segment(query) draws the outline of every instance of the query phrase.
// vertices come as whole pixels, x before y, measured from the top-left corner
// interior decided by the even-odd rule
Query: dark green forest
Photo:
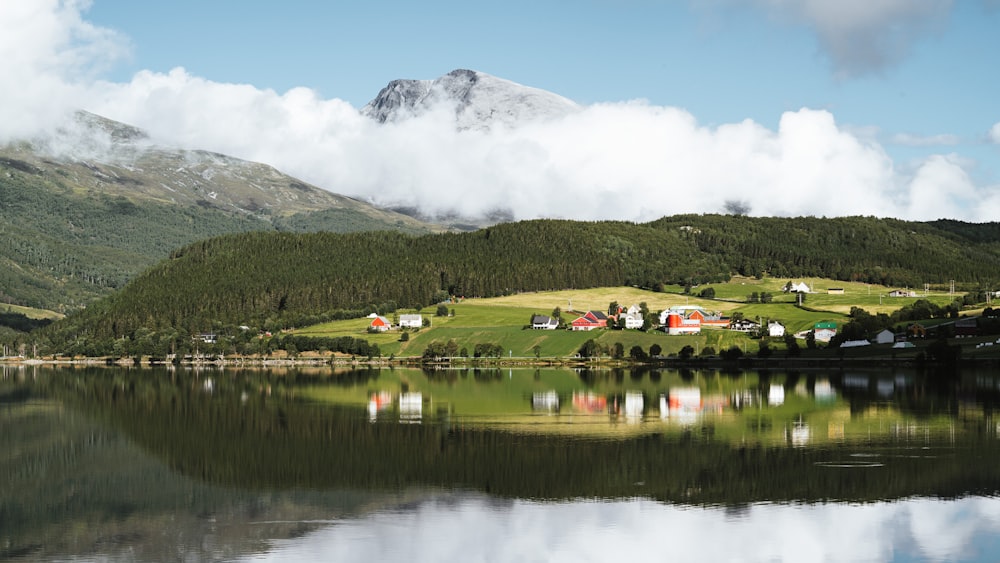
[[[714,215],[668,217],[648,224],[543,220],[503,224],[473,232],[416,236],[387,232],[299,234],[252,232],[200,241],[172,252],[170,258],[143,273],[121,291],[50,327],[45,331],[56,347],[94,354],[104,349],[112,338],[133,337],[136,331],[170,331],[184,336],[217,328],[243,325],[273,329],[306,325],[326,320],[428,305],[448,297],[491,297],[519,292],[612,286],[635,286],[658,291],[668,284],[691,285],[728,280],[732,275],[812,276],[893,285],[947,284],[952,279],[970,286],[993,284],[1000,269],[1000,238],[996,224],[974,225],[951,222],[917,223],[870,218],[756,218]]]
[[[719,257],[737,273],[756,278],[764,274],[774,277],[822,277],[845,281],[856,281],[892,286],[918,287],[925,283],[940,284],[953,280],[974,285],[996,283],[1000,278],[1000,223],[974,224],[948,220],[929,222],[915,222],[867,217],[819,218],[811,217],[785,218],[720,215],[678,215],[654,221],[651,226],[668,230],[683,229],[699,250]]]

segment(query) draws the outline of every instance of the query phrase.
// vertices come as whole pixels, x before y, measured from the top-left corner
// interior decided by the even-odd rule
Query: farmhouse
[[[598,328],[605,328],[607,325],[607,317],[603,312],[597,311],[588,311],[586,314],[572,321],[571,326],[571,330],[576,331],[589,331]]]
[[[390,330],[392,325],[390,321],[386,317],[382,316],[375,316],[371,322],[369,327],[371,331],[372,330],[379,332],[384,332]]]
[[[701,315],[696,315],[693,317],[685,317],[681,311],[670,309],[661,314],[661,327],[670,335],[695,334],[699,334],[701,330]]]
[[[816,341],[828,342],[837,332],[837,327],[835,322],[821,322],[814,325],[814,337]]]
[[[888,329],[885,329],[877,334],[874,339],[876,344],[887,344],[895,342],[895,336],[894,332]]]
[[[957,319],[954,324],[955,330],[955,336],[957,337],[978,336],[978,326],[977,319],[973,317],[962,317],[964,318]]]
[[[803,282],[796,283],[791,283],[785,287],[788,292],[795,293],[811,293],[811,290],[809,286]]]
[[[558,321],[551,317],[544,315],[536,315],[538,314],[532,316],[532,321],[531,323],[532,329],[543,330],[555,330],[558,326]]]
[[[399,318],[399,326],[402,328],[420,328],[422,325],[422,315],[418,314],[402,314]]]
[[[768,335],[772,337],[784,337],[786,330],[784,326],[778,322],[768,322]]]
[[[641,329],[644,323],[643,316],[639,307],[635,305],[631,305],[628,310],[618,315],[618,321],[619,325],[627,329]]]
[[[760,326],[757,322],[745,319],[737,319],[729,322],[728,327],[731,330],[741,332],[752,332],[757,330]]]
[[[899,290],[895,290],[887,294],[891,297],[917,297],[916,291],[906,290]]]
[[[699,321],[704,326],[712,326],[720,328],[730,328],[730,319],[717,312],[711,313],[705,310],[703,307],[694,305],[677,305],[661,312],[659,318],[659,325],[662,327],[667,327],[669,314],[678,313],[683,319]]]

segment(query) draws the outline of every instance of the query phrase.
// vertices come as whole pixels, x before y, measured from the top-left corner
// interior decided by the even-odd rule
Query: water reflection
[[[546,413],[557,413],[559,410],[559,398],[557,393],[554,389],[549,391],[537,392],[532,395],[532,408],[534,411],[538,411]]]
[[[518,501],[500,506],[482,496],[468,495],[459,499],[450,497],[427,501],[405,510],[380,511],[369,516],[316,530],[299,539],[273,542],[267,553],[244,559],[250,561],[549,561],[607,561],[634,560],[786,562],[820,561],[994,561],[1000,553],[1000,501],[992,498],[974,498],[951,501],[924,499],[862,505],[740,505],[716,508],[687,508],[644,501],[604,502],[579,502],[546,504]]]
[[[656,371],[459,370],[305,371],[47,369],[30,366],[2,370],[0,393],[0,559],[67,559],[78,555],[146,560],[169,558],[317,560],[373,558],[423,560],[568,560],[669,553],[679,560],[994,560],[997,546],[1000,451],[997,376],[972,372],[946,382],[921,373]]]
[[[572,403],[574,410],[580,413],[587,414],[603,412],[607,409],[607,398],[590,391],[574,391],[572,397]]]
[[[394,398],[393,393],[386,391],[380,391],[371,393],[368,404],[369,421],[374,422],[378,419],[380,413],[384,414],[392,405]]]
[[[423,395],[419,392],[406,392],[399,395],[399,419],[401,423],[412,423],[417,424],[421,423],[423,414]]]

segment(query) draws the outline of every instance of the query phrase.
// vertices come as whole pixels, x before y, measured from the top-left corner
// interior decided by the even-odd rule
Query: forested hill
[[[504,224],[474,232],[412,236],[387,232],[336,234],[243,233],[207,240],[176,250],[170,258],[140,276],[120,292],[52,326],[53,334],[98,339],[126,335],[142,327],[152,330],[168,328],[190,333],[220,325],[299,326],[320,319],[429,304],[443,296],[494,296],[513,292],[628,285],[658,289],[664,284],[724,281],[734,274],[756,275],[767,272],[776,277],[818,276],[910,286],[954,280],[968,284],[994,282],[1000,270],[1000,238],[996,224],[974,225],[950,222],[918,223],[876,219],[758,218],[727,216],[676,216],[645,224],[543,220]]]
[[[975,224],[949,220],[915,222],[867,217],[817,218],[813,217],[779,218],[720,215],[680,215],[660,219],[649,224],[654,228],[687,231],[699,251],[719,257],[736,273],[748,276],[758,276],[765,273],[773,277],[815,276],[842,280],[915,287],[927,283],[944,283],[949,280],[987,284],[1000,280],[1000,223]]]
[[[343,232],[380,229],[416,233],[434,232],[443,229],[302,183],[268,166],[212,153],[144,147],[124,142],[108,154],[74,158],[53,156],[29,143],[0,146],[0,302],[68,313],[116,290],[141,271],[166,258],[171,250],[198,240],[228,233],[262,230],[300,232],[324,230]],[[106,120],[95,123],[118,131],[116,138],[140,135]]]

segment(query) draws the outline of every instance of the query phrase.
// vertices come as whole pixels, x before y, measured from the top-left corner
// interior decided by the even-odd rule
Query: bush
[[[740,359],[743,355],[743,350],[739,347],[734,345],[728,349],[720,352],[720,356],[725,360],[731,361]]]

